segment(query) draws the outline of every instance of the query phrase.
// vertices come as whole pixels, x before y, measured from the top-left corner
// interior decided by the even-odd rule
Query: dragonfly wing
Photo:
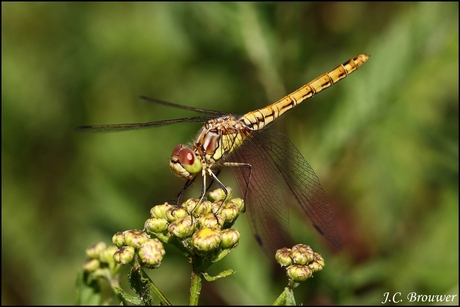
[[[179,118],[175,119],[155,121],[151,122],[139,123],[115,124],[94,125],[80,126],[76,128],[76,131],[83,132],[110,132],[123,131],[148,128],[160,127],[173,124],[182,123],[192,123],[194,122],[199,123],[203,123],[215,117],[213,116],[196,116],[198,117]]]
[[[275,165],[267,162],[269,153],[264,149],[263,145],[259,139],[251,136],[245,143],[228,157],[228,161],[235,161],[250,164],[252,168],[244,167],[232,167],[234,174],[244,198],[246,206],[246,213],[252,227],[255,238],[262,249],[270,258],[274,257],[276,249],[289,245],[289,213],[283,190],[282,178]]]
[[[288,206],[293,207],[308,217],[314,228],[330,242],[335,248],[342,249],[342,244],[339,229],[330,208],[324,191],[317,176],[311,167],[287,136],[275,130],[260,130],[249,137],[240,149],[234,151],[235,159],[252,165],[252,172],[250,180],[241,168],[233,168],[241,189],[245,187],[249,179],[248,190],[246,196],[246,201],[250,220],[255,232],[262,240],[262,248],[273,255],[273,251],[283,246],[283,241],[287,240],[284,232],[288,226]],[[277,220],[277,224],[272,224],[273,220]]]
[[[218,111],[214,110],[199,108],[188,106],[178,104],[154,98],[152,98],[145,96],[140,96],[140,98],[145,100],[149,102],[160,104],[171,107],[183,109],[201,113],[206,114],[214,115],[214,117],[222,116],[226,114],[225,112]]]

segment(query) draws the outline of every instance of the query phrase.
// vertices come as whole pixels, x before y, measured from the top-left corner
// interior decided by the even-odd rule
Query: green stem
[[[191,278],[190,298],[189,303],[190,306],[197,306],[198,304],[201,292],[202,285],[201,274],[194,271],[192,271]]]

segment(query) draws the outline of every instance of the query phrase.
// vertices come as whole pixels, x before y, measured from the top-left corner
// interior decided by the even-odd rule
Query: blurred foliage
[[[386,292],[429,294],[458,294],[458,3],[275,3],[2,3],[2,304],[75,304],[75,280],[85,258],[85,248],[100,240],[109,242],[114,232],[142,227],[151,206],[175,197],[184,182],[172,175],[167,164],[173,146],[191,140],[200,125],[186,124],[128,132],[91,134],[75,133],[76,125],[139,122],[195,115],[190,112],[154,105],[137,98],[144,95],[187,105],[241,114],[274,101],[355,55],[368,52],[372,58],[353,75],[279,119],[273,126],[289,135],[320,177],[340,226],[345,250],[335,251],[303,221],[291,221],[296,242],[310,244],[324,256],[327,268],[296,290],[299,304],[380,304]],[[237,270],[237,275],[204,286],[202,304],[269,304],[282,290],[285,280],[253,241],[246,220],[238,221],[243,242],[221,265]],[[152,272],[151,277],[175,305],[187,303],[189,267],[175,250],[169,250],[161,268]]]

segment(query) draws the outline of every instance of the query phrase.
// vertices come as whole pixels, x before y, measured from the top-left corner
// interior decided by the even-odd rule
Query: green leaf
[[[115,287],[116,291],[121,295],[124,300],[134,305],[138,306],[143,305],[142,302],[142,300],[140,298],[129,294],[122,289],[118,287]]]
[[[83,271],[79,271],[77,275],[76,286],[77,290],[77,294],[76,305],[96,305],[100,304],[101,296],[100,291],[100,287],[99,282],[95,279],[89,279],[87,275]]]
[[[149,277],[142,269],[140,265],[135,265],[132,269],[129,275],[128,279],[130,287],[137,293],[142,301],[144,305],[153,305],[155,296],[158,298],[162,305],[166,305],[170,306],[171,304],[165,296],[161,292]]]

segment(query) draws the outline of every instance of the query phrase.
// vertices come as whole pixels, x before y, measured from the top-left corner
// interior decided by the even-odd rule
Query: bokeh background
[[[74,132],[76,125],[141,122],[196,115],[189,112],[148,103],[137,97],[145,95],[182,104],[240,114],[269,104],[359,53],[369,53],[372,59],[351,76],[288,113],[273,126],[287,134],[316,171],[327,194],[342,233],[344,251],[336,251],[311,228],[293,220],[293,235],[298,242],[309,244],[326,259],[326,269],[295,290],[299,304],[381,304],[385,293],[401,293],[402,304],[408,304],[406,294],[458,294],[458,3],[46,3],[2,3],[2,304],[75,304],[75,279],[85,259],[85,248],[98,241],[109,243],[115,231],[142,228],[151,207],[175,196],[184,184],[169,171],[168,160],[174,145],[191,141],[200,125],[186,124],[137,131],[93,134]],[[201,304],[271,304],[287,282],[281,271],[256,247],[244,216],[237,224],[242,234],[241,245],[213,270],[235,268],[237,275],[204,285]],[[153,279],[174,304],[187,304],[190,268],[184,259],[171,247],[160,269],[150,272]],[[234,186],[230,172],[223,172],[223,181]]]

